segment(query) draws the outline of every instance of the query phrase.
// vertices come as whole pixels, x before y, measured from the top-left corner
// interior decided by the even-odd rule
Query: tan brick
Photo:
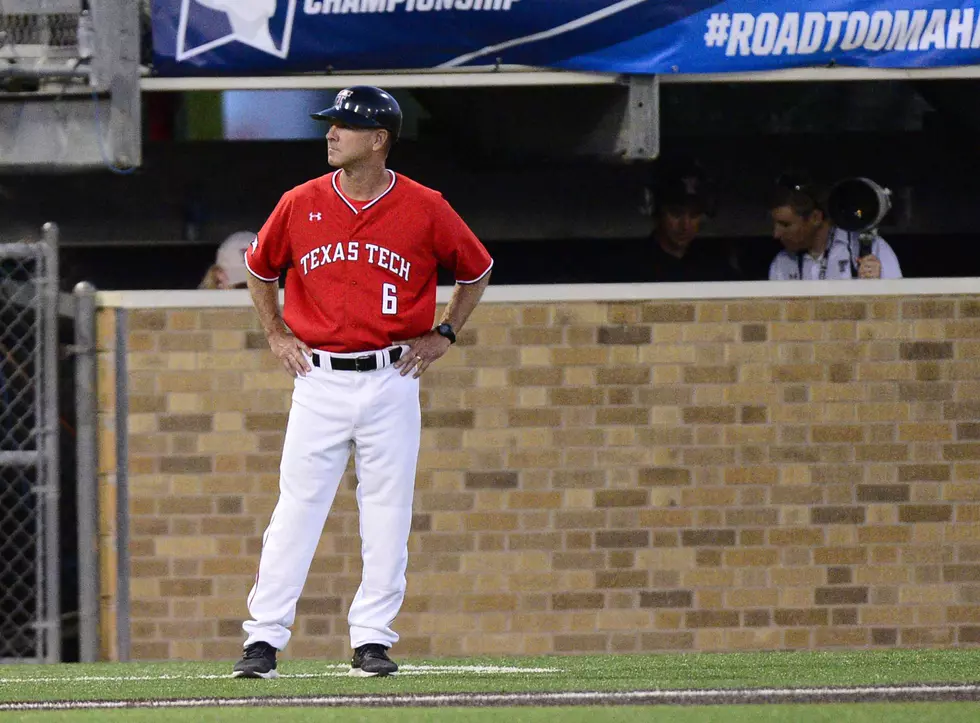
[[[604,608],[604,594],[600,592],[593,593],[561,593],[552,595],[552,609],[556,610],[579,610],[583,609],[600,610]]]
[[[128,326],[130,330],[140,330],[161,331],[165,329],[166,325],[166,312],[161,310],[130,310],[127,315]]]
[[[733,424],[736,420],[736,409],[732,406],[721,406],[709,407],[688,407],[683,409],[683,419],[685,424]]]
[[[763,342],[768,339],[768,327],[764,324],[746,324],[741,327],[741,338],[742,343]]]
[[[951,401],[953,398],[953,385],[950,383],[932,382],[901,382],[899,385],[899,400],[904,401]]]
[[[904,484],[899,485],[857,485],[857,501],[862,502],[901,502],[908,501],[909,497],[909,486]]]
[[[774,607],[778,601],[778,591],[774,589],[756,588],[731,589],[725,592],[725,602],[727,606],[734,608],[769,607]]]
[[[899,508],[899,519],[903,522],[946,522],[952,520],[952,506],[948,505],[901,505]]]
[[[210,596],[212,593],[212,581],[208,579],[165,579],[160,581],[160,594],[166,597],[191,597]]]
[[[772,370],[772,380],[775,382],[797,382],[820,381],[825,378],[825,365],[819,364],[784,364],[774,366]]]
[[[647,425],[650,421],[650,410],[640,407],[603,407],[596,410],[596,423],[599,425]]]
[[[736,535],[734,530],[728,529],[698,529],[694,530],[684,530],[682,533],[682,546],[730,546],[735,544]]]
[[[952,425],[939,423],[909,423],[899,425],[899,440],[905,442],[936,441],[948,441],[953,439],[953,430]]]
[[[600,490],[595,492],[595,507],[636,507],[645,506],[648,502],[649,493],[645,490]]]
[[[778,551],[774,549],[736,549],[725,551],[723,557],[723,564],[727,566],[739,567],[748,566],[756,566],[758,567],[774,565],[778,563]]]
[[[639,358],[641,362],[653,364],[695,363],[696,359],[696,347],[692,344],[655,343],[641,348]]]
[[[943,445],[943,458],[947,460],[957,461],[962,460],[980,460],[980,443],[953,443]]]
[[[685,625],[689,628],[712,628],[735,627],[739,627],[739,616],[736,611],[718,610],[713,611],[703,610],[688,612],[685,617]]]
[[[579,348],[553,348],[549,349],[551,363],[558,366],[602,365],[607,363],[610,350],[606,347],[581,347]]]
[[[778,468],[767,466],[752,466],[748,467],[729,467],[725,469],[725,484],[766,485],[770,485],[775,484],[778,478]]]
[[[911,539],[911,531],[908,527],[894,526],[869,526],[858,529],[858,541],[864,544],[871,543],[887,544],[888,543],[908,543]]]
[[[834,565],[857,564],[864,564],[867,560],[867,548],[863,547],[829,547],[825,548],[815,548],[813,551],[813,559],[816,564],[830,564]]]
[[[784,312],[784,305],[778,302],[757,300],[749,302],[731,302],[726,305],[727,317],[729,321],[743,322],[748,321],[777,321],[781,319]]]
[[[173,536],[157,538],[153,541],[153,548],[158,556],[178,558],[193,558],[209,556],[213,555],[215,550],[215,539],[211,537],[178,537]]]
[[[826,325],[814,323],[773,323],[771,326],[771,340],[776,341],[818,341],[823,339],[826,332]]]
[[[691,480],[691,475],[689,470],[683,468],[661,467],[639,469],[639,484],[649,486],[682,486],[690,484]]]
[[[693,524],[693,511],[689,509],[677,508],[678,509],[668,508],[664,509],[658,509],[642,510],[640,513],[640,524],[644,527],[655,529],[661,529],[667,527],[687,527]]]
[[[824,300],[818,300],[815,305],[814,316],[815,320],[851,320],[855,321],[862,320],[868,317],[868,305],[863,302],[840,302]]]
[[[597,329],[597,340],[599,344],[608,345],[620,344],[625,345],[640,345],[649,344],[652,339],[652,331],[649,326],[637,325],[630,326],[602,326]]]
[[[915,301],[906,301],[902,303],[901,312],[903,318],[908,319],[933,319],[937,318],[942,319],[954,317],[955,302],[942,300],[920,300]]]
[[[683,378],[685,383],[690,384],[730,384],[736,382],[738,377],[738,373],[736,367],[732,366],[686,366],[684,370]]]
[[[606,572],[597,572],[595,578],[595,586],[598,588],[628,588],[641,589],[647,586],[648,582],[648,573],[645,571],[608,571]]]
[[[862,442],[865,438],[865,431],[863,427],[859,425],[820,425],[812,428],[812,438],[815,443],[843,443]]]
[[[860,628],[820,628],[815,631],[815,644],[820,647],[858,647],[867,645],[870,638],[870,631]]]
[[[525,327],[517,327],[509,330],[510,342],[516,345],[544,345],[548,346],[562,344],[562,328]],[[494,341],[485,337],[486,333],[492,331],[493,327],[481,328],[481,348],[490,344]]]
[[[561,425],[561,411],[556,409],[515,409],[509,411],[507,417],[507,422],[509,427],[543,427],[552,428]]]
[[[591,388],[555,388],[548,390],[548,397],[550,404],[558,406],[596,406],[602,403],[604,396],[603,390]]]
[[[900,644],[904,646],[949,646],[953,641],[953,630],[949,628],[905,628],[900,631]]]
[[[644,385],[650,382],[650,369],[647,365],[637,367],[609,367],[599,368],[596,373],[596,380],[599,385]]]
[[[696,306],[688,303],[671,303],[651,303],[643,306],[641,312],[641,320],[645,323],[664,323],[691,322],[695,321]]]

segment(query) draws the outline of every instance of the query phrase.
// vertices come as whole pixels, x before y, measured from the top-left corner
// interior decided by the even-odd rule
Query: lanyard
[[[825,280],[829,261],[829,254],[836,240],[836,234],[837,228],[831,227],[828,236],[828,242],[820,258],[819,280]],[[806,252],[802,252],[797,255],[799,274],[800,280],[804,280],[804,264]]]
[[[829,261],[829,254],[830,246],[828,245],[821,256],[820,261],[819,280],[825,280]],[[807,254],[805,252],[798,254],[798,259],[799,277],[803,281],[805,278],[803,273],[804,267],[804,258]]]

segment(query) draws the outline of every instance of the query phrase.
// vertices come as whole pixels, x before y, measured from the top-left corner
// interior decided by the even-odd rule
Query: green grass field
[[[980,682],[980,650],[898,650],[881,651],[618,655],[420,660],[403,660],[399,676],[383,679],[347,678],[346,666],[333,661],[281,659],[277,681],[229,679],[231,661],[38,666],[0,665],[0,707],[13,703],[67,701],[158,701],[200,699],[242,700],[233,707],[175,707],[159,709],[22,711],[0,708],[2,723],[52,721],[81,722],[249,721],[359,721],[384,715],[386,720],[465,723],[507,718],[508,723],[560,720],[564,723],[583,721],[717,721],[780,721],[862,723],[885,720],[891,723],[980,721],[980,706],[975,702],[885,702],[746,705],[597,705],[560,708],[566,701],[558,695],[545,706],[459,707],[459,701],[434,707],[395,707],[382,711],[364,706],[314,707],[311,701],[300,707],[258,705],[258,699],[343,696],[389,696],[411,694],[520,694],[583,691],[719,690],[843,687]]]
[[[140,710],[48,712],[3,714],[4,723],[157,723],[165,721],[205,723],[247,723],[272,720],[288,723],[376,723],[380,720],[402,723],[497,723],[506,717],[506,723],[593,723],[613,723],[641,721],[655,723],[975,723],[980,717],[976,703],[939,703],[883,704],[870,703],[851,705],[758,705],[710,707],[566,707],[503,709],[462,709],[458,708],[378,710],[348,709],[209,709],[186,711],[162,711]]]

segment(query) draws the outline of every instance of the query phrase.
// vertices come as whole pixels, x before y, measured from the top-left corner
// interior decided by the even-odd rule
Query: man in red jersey
[[[328,164],[339,169],[286,192],[245,253],[252,299],[272,352],[295,379],[280,468],[280,496],[265,534],[255,582],[247,600],[250,619],[242,625],[247,636],[243,658],[234,666],[233,677],[276,678],[276,653],[289,642],[296,609],[326,519],[353,447],[356,472],[363,574],[348,615],[352,653],[351,676],[390,675],[398,670],[386,653],[399,638],[391,627],[404,599],[413,496],[421,427],[418,377],[445,353],[480,299],[488,283],[492,260],[482,244],[440,194],[386,168],[386,156],[400,132],[402,117],[397,101],[382,89],[358,85],[338,92],[334,105],[311,117],[331,123],[326,137]],[[439,325],[434,328],[438,266],[454,271],[457,284]],[[284,309],[278,305],[278,278],[286,271]]]

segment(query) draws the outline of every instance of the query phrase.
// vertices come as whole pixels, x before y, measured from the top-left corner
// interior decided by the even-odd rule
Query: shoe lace
[[[362,657],[370,654],[374,657],[379,657],[389,661],[387,650],[383,645],[377,644],[368,644],[363,647]]]
[[[251,659],[255,659],[267,657],[272,647],[268,644],[260,642],[249,646],[245,649],[244,655],[244,659],[248,660]]]

